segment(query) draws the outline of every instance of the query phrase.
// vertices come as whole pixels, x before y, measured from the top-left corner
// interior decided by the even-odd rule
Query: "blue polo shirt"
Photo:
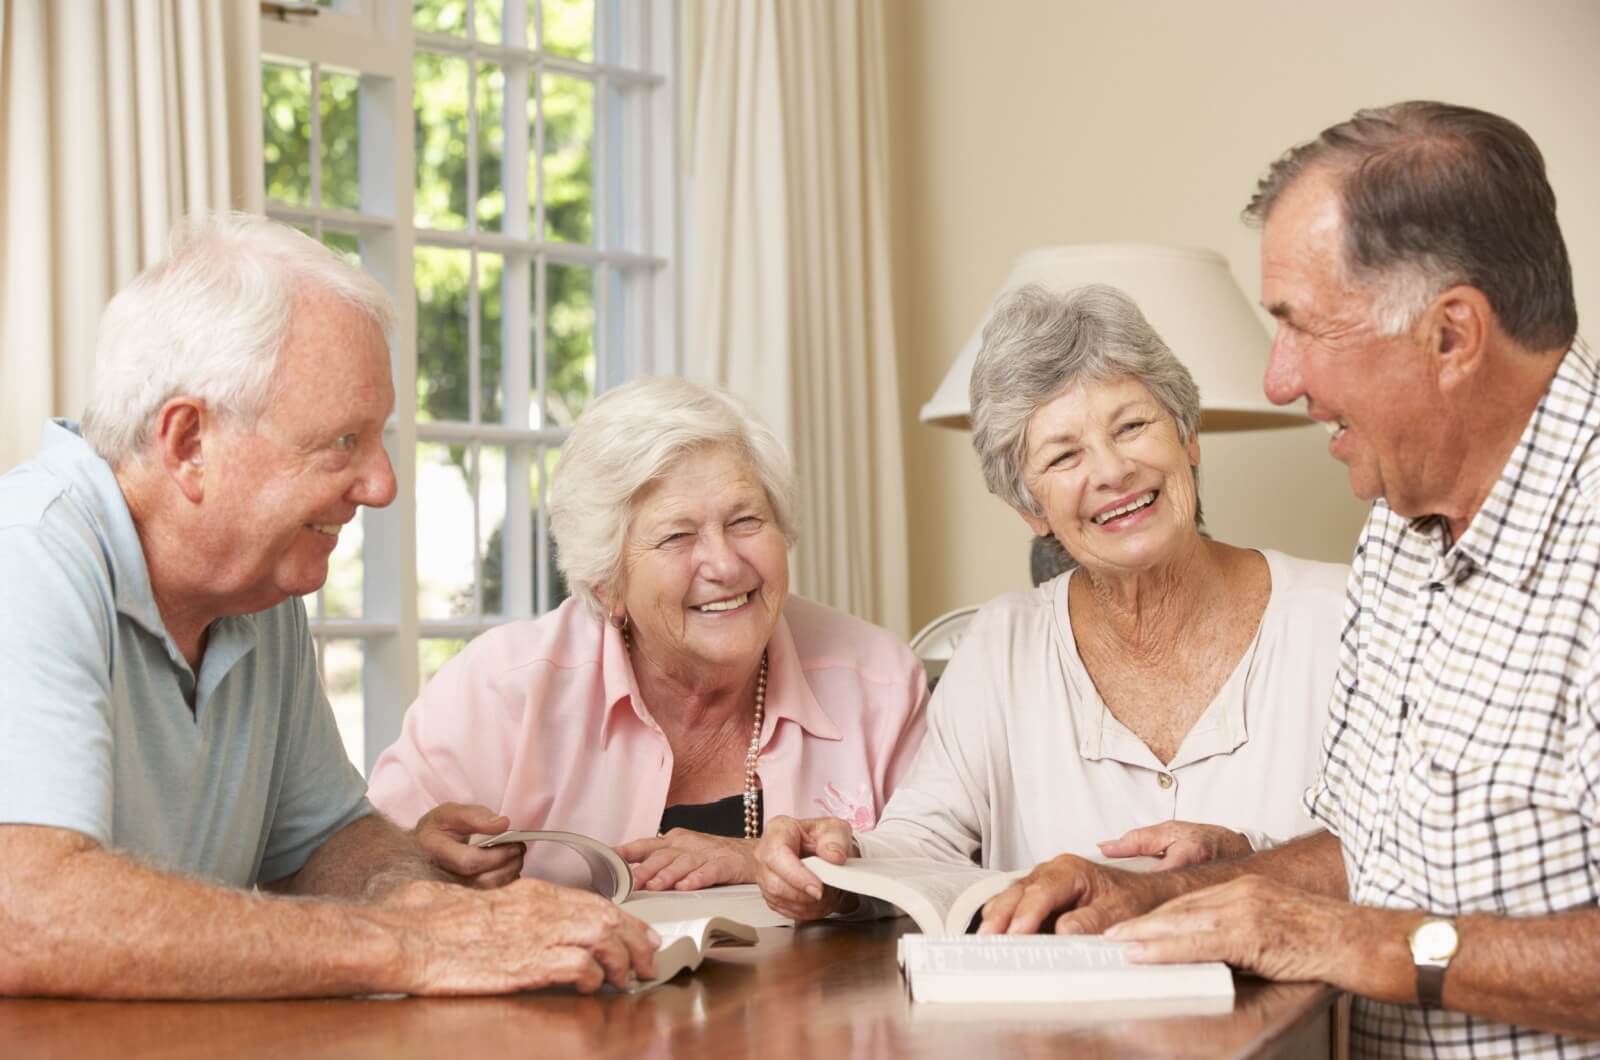
[[[46,426],[41,455],[0,477],[0,824],[30,824],[72,829],[157,867],[242,887],[291,875],[333,833],[371,811],[362,777],[347,759],[318,677],[304,606],[297,598],[255,614],[220,619],[211,626],[199,674],[194,673],[168,634],[154,600],[140,541],[113,471],[78,434],[76,424],[57,420]]]

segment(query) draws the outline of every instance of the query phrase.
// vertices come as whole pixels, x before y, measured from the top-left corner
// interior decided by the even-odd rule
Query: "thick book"
[[[926,934],[903,936],[899,941],[899,958],[913,1001],[930,1003],[1051,1004],[1146,1002],[1150,1003],[1193,1002],[1205,1006],[1197,1011],[1217,1011],[1231,1008],[1234,989],[1231,969],[1224,963],[1136,964],[1127,958],[1128,945],[1096,936],[982,936],[938,937]]]
[[[841,890],[890,903],[910,917],[925,936],[949,936],[966,934],[985,903],[1025,875],[1029,870],[1001,871],[922,858],[851,858],[839,866],[813,856],[802,861],[823,883]],[[1158,864],[1152,858],[1130,858],[1114,861],[1115,867],[1141,872]]]
[[[660,921],[653,925],[662,940],[655,954],[655,977],[636,986],[634,990],[646,989],[669,980],[682,971],[698,969],[707,950],[719,946],[753,946],[758,942],[757,932],[751,926],[718,916],[681,921]]]
[[[545,830],[539,831],[508,831],[492,836],[476,834],[469,839],[474,846],[486,847],[515,842],[553,842],[565,846],[582,858],[589,875],[588,889],[625,907],[627,912],[658,927],[664,923],[695,921],[709,917],[720,917],[752,927],[793,926],[793,920],[769,908],[755,884],[714,887],[693,891],[634,891],[631,870],[613,848],[589,836],[566,831]]]

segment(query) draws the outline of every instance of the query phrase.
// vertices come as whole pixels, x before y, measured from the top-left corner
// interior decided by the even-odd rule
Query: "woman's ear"
[[[1191,467],[1198,468],[1200,461],[1200,446],[1198,436],[1198,429],[1190,434],[1185,446],[1189,462]]]
[[[1046,520],[1042,517],[1033,515],[1027,512],[1018,509],[1018,513],[1036,537],[1042,537],[1049,536],[1052,532],[1051,528]]]

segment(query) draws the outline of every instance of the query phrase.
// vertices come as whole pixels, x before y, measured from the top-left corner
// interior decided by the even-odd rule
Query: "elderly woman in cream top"
[[[927,739],[874,830],[854,832],[836,818],[772,821],[758,851],[759,880],[772,906],[800,918],[836,912],[840,900],[797,861],[806,852],[841,861],[852,844],[862,857],[920,856],[1013,871],[1067,852],[1108,857],[1152,856],[1165,867],[1248,852],[1311,828],[1299,797],[1314,777],[1332,680],[1347,568],[1231,546],[1201,535],[1197,492],[1199,395],[1192,378],[1123,293],[1097,285],[1062,294],[1024,287],[996,308],[972,376],[973,439],[989,488],[1016,509],[1035,534],[1054,533],[1081,567],[1035,589],[998,597],[976,615],[933,695]]]

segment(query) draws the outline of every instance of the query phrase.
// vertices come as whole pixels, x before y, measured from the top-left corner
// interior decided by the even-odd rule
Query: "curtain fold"
[[[887,134],[883,15],[878,0],[691,0],[695,64],[685,77],[693,97],[690,145],[685,367],[689,375],[724,385],[747,401],[780,436],[794,455],[802,491],[801,532],[791,581],[797,591],[907,635],[909,622],[907,545],[897,357],[892,312],[888,225]]]
[[[0,236],[4,249],[0,273],[0,472],[33,454],[45,417],[80,414],[89,393],[99,313],[111,295],[162,254],[170,227],[185,213],[226,207],[260,209],[260,168],[243,172],[229,161],[236,154],[229,136],[259,138],[259,120],[240,122],[237,116],[259,110],[258,19],[253,5],[223,0],[0,0]]]

